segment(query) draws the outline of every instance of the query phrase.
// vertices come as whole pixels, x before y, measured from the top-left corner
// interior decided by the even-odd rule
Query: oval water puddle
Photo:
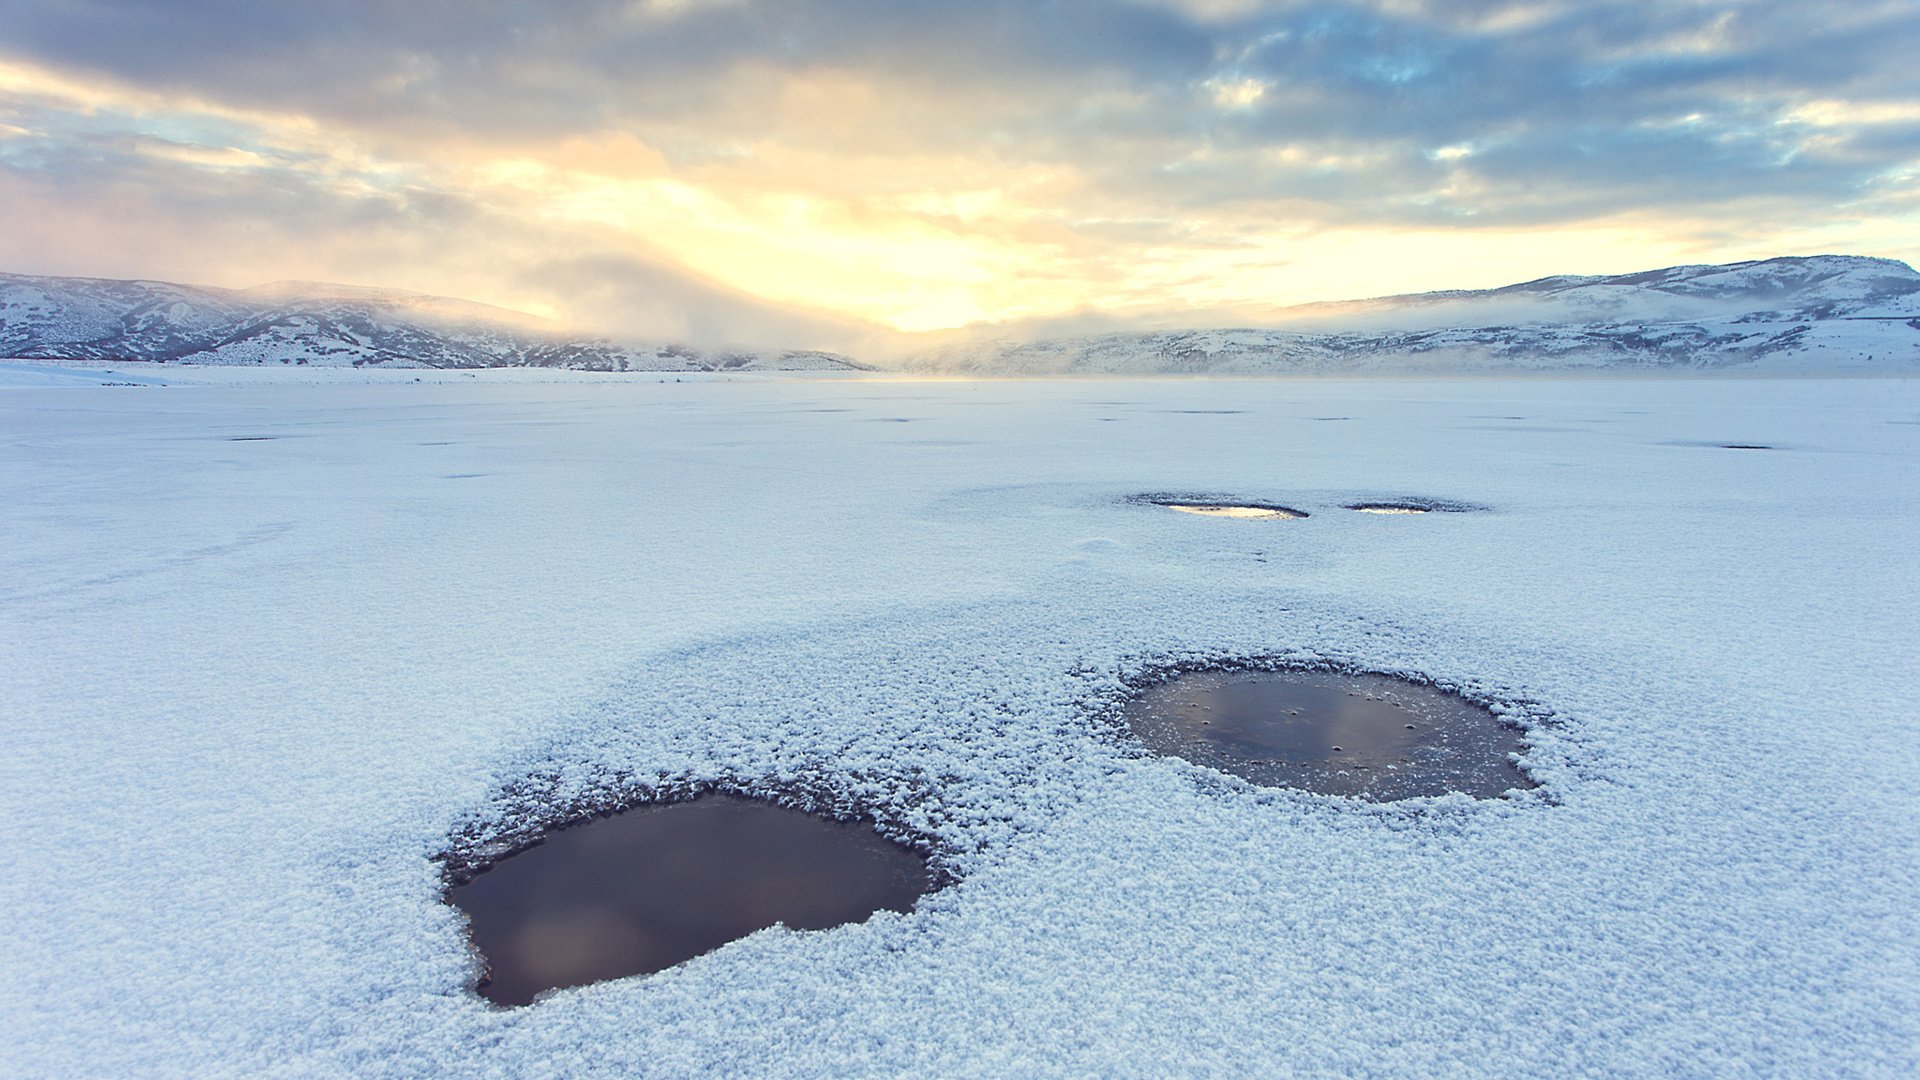
[[[1205,516],[1247,519],[1279,519],[1294,520],[1310,516],[1304,512],[1285,507],[1249,505],[1162,503],[1166,508],[1181,512]]]
[[[1123,501],[1137,505],[1150,505],[1179,512],[1204,516],[1253,520],[1295,520],[1310,517],[1306,511],[1275,503],[1225,498],[1216,498],[1180,493],[1176,494],[1144,494],[1129,496]]]
[[[1242,777],[1257,784],[1383,801],[1460,792],[1479,798],[1497,797],[1511,789],[1537,786],[1508,759],[1523,748],[1523,733],[1480,706],[1444,691],[1384,675],[1308,670],[1212,670],[1182,673],[1145,690],[1125,706],[1121,715],[1134,735],[1150,749]]]
[[[1669,446],[1754,451],[1778,450],[1783,448],[1777,444],[1753,442],[1728,442],[1693,440],[1667,440],[1659,444]]]
[[[487,963],[488,975],[475,989],[497,1005],[524,1005],[550,990],[663,970],[777,923],[795,930],[817,930],[863,921],[879,910],[906,912],[933,886],[925,856],[878,834],[869,823],[831,820],[755,799],[708,794],[688,802],[648,805],[547,834],[543,843],[515,853],[448,891],[447,898],[468,916],[470,938]]]
[[[1357,512],[1387,515],[1412,515],[1432,513],[1463,513],[1486,510],[1485,506],[1423,498],[1402,498],[1398,499],[1366,500],[1343,504],[1345,509]]]
[[[1347,505],[1347,509],[1364,513],[1388,515],[1411,515],[1424,514],[1434,511],[1433,507],[1408,503],[1356,503]]]

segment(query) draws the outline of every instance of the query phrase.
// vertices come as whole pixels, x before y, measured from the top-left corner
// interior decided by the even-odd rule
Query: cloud
[[[827,0],[801,5],[733,0],[272,4],[187,0],[166,4],[0,0],[0,166],[48,212],[87,214],[75,191],[139,202],[151,231],[221,238],[206,259],[256,266],[268,239],[321,253],[306,260],[431,291],[480,288],[604,324],[667,305],[641,301],[644,288],[689,306],[688,332],[862,323],[910,330],[1003,320],[1178,318],[1181,312],[1256,312],[1279,302],[1521,278],[1864,244],[1863,253],[1908,257],[1920,239],[1910,188],[1920,165],[1920,8],[1886,0],[1398,0],[1262,3],[1245,0],[1063,0],[1053,3]],[[604,288],[567,273],[578,299],[533,299],[525,267],[601,267]],[[1626,262],[1566,265],[1581,254]],[[1404,237],[1400,259],[1376,238]]]
[[[630,255],[606,254],[590,256],[554,258],[519,272],[516,283],[529,295],[547,297],[553,304],[596,313],[583,328],[639,341],[672,341],[767,347],[810,347],[862,353],[884,347],[888,337],[878,328],[851,320],[770,303],[664,262]]]

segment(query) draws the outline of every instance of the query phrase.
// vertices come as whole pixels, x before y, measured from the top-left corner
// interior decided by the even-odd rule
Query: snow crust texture
[[[20,386],[0,391],[0,811],[9,829],[0,874],[0,1029],[7,1075],[1608,1075],[1653,1073],[1908,1076],[1920,1065],[1920,747],[1909,683],[1920,666],[1920,391],[1901,381],[941,381],[775,379],[607,384]],[[759,790],[872,813],[890,833],[927,844],[954,881],[911,912],[813,934],[768,930],[657,975],[578,988],[510,1012],[482,1002],[439,857],[479,852],[579,809],[698,786]],[[1420,676],[1484,702],[1530,730],[1522,765],[1542,786],[1492,801],[1453,796],[1382,805],[1256,786],[1135,745],[1116,716],[1130,685],[1168,666],[1246,656]],[[1129,500],[1168,490],[1300,507],[1299,521],[1207,519]],[[1478,513],[1354,514],[1345,504],[1409,499],[1476,506]]]

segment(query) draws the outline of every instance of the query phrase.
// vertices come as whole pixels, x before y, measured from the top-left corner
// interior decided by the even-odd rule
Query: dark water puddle
[[[1472,512],[1483,508],[1466,504],[1424,499],[1399,499],[1362,501],[1344,504],[1345,509],[1359,512],[1384,515],[1414,515],[1432,513],[1451,513]]]
[[[649,805],[547,834],[545,842],[513,854],[448,892],[448,899],[469,916],[471,940],[487,962],[488,978],[477,990],[498,1005],[525,1005],[545,991],[666,969],[777,923],[796,930],[817,930],[863,921],[879,910],[906,912],[933,886],[925,857],[878,834],[869,823],[832,820],[758,800],[713,794],[689,802]]]
[[[1536,786],[1507,757],[1522,750],[1523,734],[1480,706],[1438,689],[1382,675],[1303,670],[1215,670],[1183,673],[1151,687],[1126,705],[1122,714],[1133,734],[1150,749],[1239,776],[1256,784],[1383,801],[1461,792],[1477,798],[1496,798],[1510,789]]]
[[[1295,520],[1309,517],[1308,512],[1278,504],[1237,500],[1226,500],[1195,496],[1163,495],[1134,496],[1131,501],[1201,516],[1261,520]]]
[[[1741,450],[1773,450],[1780,449],[1778,445],[1747,442],[1726,442],[1691,440],[1668,440],[1661,445],[1686,447]]]
[[[1295,520],[1311,516],[1305,512],[1287,507],[1275,505],[1167,502],[1158,504],[1179,512],[1203,516],[1245,519],[1272,519]]]

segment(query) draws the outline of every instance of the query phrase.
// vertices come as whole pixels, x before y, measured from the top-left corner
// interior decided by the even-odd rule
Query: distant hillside
[[[1122,333],[1032,341],[996,340],[947,346],[910,357],[909,370],[997,374],[1118,373],[1329,374],[1587,372],[1920,373],[1920,274],[1902,262],[1861,257],[1821,256],[1675,268],[1608,277],[1553,277],[1492,290],[1440,292],[1285,309],[1280,316],[1286,328]]]
[[[0,274],[0,356],[24,359],[457,368],[528,366],[604,371],[799,370],[857,369],[863,366],[839,355],[810,351],[732,351],[575,338],[544,329],[535,317],[466,301],[404,292],[302,282],[279,282],[250,289],[234,290],[156,282]]]
[[[1363,374],[1581,372],[1920,374],[1920,275],[1901,261],[1846,256],[1822,256],[1667,269],[1607,277],[1560,276],[1489,290],[1439,292],[1282,309],[1277,328],[1133,332],[1036,340],[978,340],[924,350],[895,365],[913,371],[965,374]],[[833,370],[863,368],[846,357],[818,351],[735,351],[574,338],[548,329],[532,316],[447,297],[306,282],[279,282],[240,291],[164,283],[0,274],[0,356],[24,359],[455,368],[540,367],[606,371]]]

